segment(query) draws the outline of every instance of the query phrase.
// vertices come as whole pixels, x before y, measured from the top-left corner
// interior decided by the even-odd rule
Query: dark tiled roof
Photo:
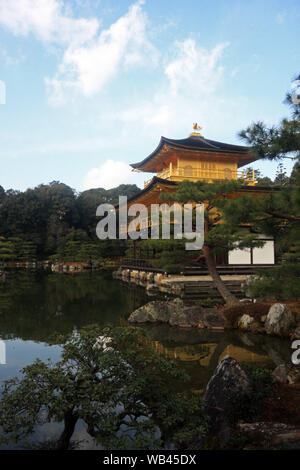
[[[184,139],[169,139],[165,137],[161,137],[160,142],[157,148],[147,157],[143,161],[136,163],[130,164],[134,168],[139,168],[149,161],[159,153],[165,144],[166,145],[175,148],[190,150],[202,150],[207,152],[224,153],[243,154],[248,155],[249,148],[245,146],[233,145],[207,139],[201,136],[191,136]]]

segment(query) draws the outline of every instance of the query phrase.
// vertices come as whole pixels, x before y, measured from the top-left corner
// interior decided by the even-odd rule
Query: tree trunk
[[[78,417],[77,413],[73,413],[73,410],[70,410],[65,413],[64,420],[64,429],[58,441],[58,444],[57,449],[60,450],[68,450],[70,440],[74,432],[75,427],[78,419]]]
[[[209,246],[204,244],[202,249],[206,264],[210,274],[218,291],[228,305],[238,304],[239,302],[235,295],[231,293],[222,280],[218,272],[217,271],[213,257]]]

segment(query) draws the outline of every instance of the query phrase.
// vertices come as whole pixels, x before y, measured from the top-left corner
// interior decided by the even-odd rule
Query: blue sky
[[[141,1],[113,0],[0,0],[0,80],[6,84],[6,104],[0,104],[0,186],[22,190],[55,180],[62,181],[79,191],[93,187],[112,187],[122,183],[137,183],[140,187],[149,175],[132,173],[127,163],[143,160],[157,145],[161,135],[172,138],[184,138],[191,132],[192,122],[197,121],[203,128],[202,133],[206,138],[240,144],[236,133],[253,121],[261,120],[273,125],[290,112],[282,102],[294,76],[299,73],[300,55],[299,42],[300,0],[279,1],[213,0],[208,1],[156,0]],[[275,175],[277,163],[259,162],[254,165],[269,177]],[[290,170],[292,161],[284,160],[285,167]]]

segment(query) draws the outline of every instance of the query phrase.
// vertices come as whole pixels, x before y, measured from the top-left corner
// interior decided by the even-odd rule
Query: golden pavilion
[[[269,192],[270,188],[258,186],[255,180],[254,170],[243,170],[242,168],[256,160],[249,151],[249,147],[229,144],[205,138],[200,132],[201,128],[198,124],[194,122],[192,133],[186,138],[178,140],[162,137],[156,149],[142,161],[131,164],[133,171],[145,172],[155,174],[152,178],[144,183],[144,188],[128,200],[128,207],[134,203],[144,204],[147,208],[154,204],[161,204],[160,193],[174,192],[178,183],[184,180],[195,181],[204,181],[211,182],[218,179],[223,180],[227,179],[242,180],[243,184],[240,190],[243,194],[247,193],[254,197],[258,197]],[[244,250],[234,250],[229,253],[226,264],[243,265],[270,265],[275,263],[274,241],[267,237],[264,247]],[[259,238],[264,239],[263,235]]]

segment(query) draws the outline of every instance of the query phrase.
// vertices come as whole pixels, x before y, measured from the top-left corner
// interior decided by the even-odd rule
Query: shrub
[[[226,319],[226,326],[236,328],[238,319],[242,315],[246,314],[252,317],[257,321],[261,321],[261,317],[267,314],[271,305],[268,303],[258,302],[260,303],[249,303],[227,307],[224,309],[223,313]]]

